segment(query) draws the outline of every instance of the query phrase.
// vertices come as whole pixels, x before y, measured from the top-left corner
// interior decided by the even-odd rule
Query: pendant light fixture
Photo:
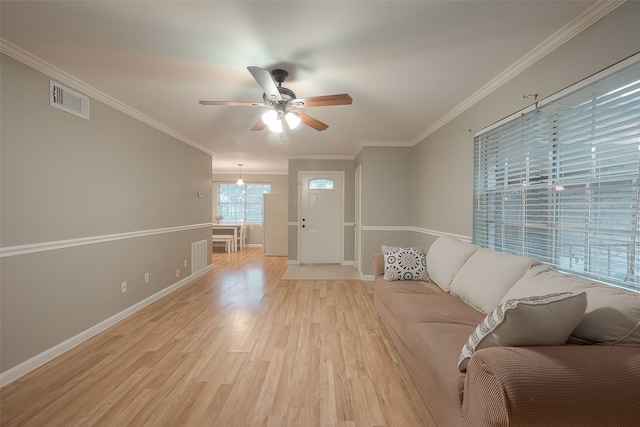
[[[240,168],[240,176],[236,183],[238,185],[244,185],[244,180],[243,182],[241,170],[243,164],[238,164],[238,165]]]

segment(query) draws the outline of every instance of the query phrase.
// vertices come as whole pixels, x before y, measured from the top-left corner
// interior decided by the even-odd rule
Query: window
[[[311,179],[313,180],[309,180],[308,187],[309,190],[333,190],[334,186],[334,182],[332,180],[322,179]]]
[[[231,184],[218,184],[217,206],[219,215],[223,217],[223,222],[241,222],[246,221],[252,223],[261,223],[263,215],[263,194],[271,192],[271,184],[247,184],[243,185]]]
[[[512,119],[491,127],[474,138],[474,243],[508,253],[532,256],[559,269],[630,289],[640,290],[640,207],[640,61],[630,65],[622,66],[604,76],[596,76],[579,88],[565,92]]]

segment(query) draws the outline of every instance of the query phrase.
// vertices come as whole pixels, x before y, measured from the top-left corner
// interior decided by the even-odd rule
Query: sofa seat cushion
[[[568,342],[592,344],[623,345],[640,346],[640,294],[589,280],[578,276],[562,273],[545,264],[532,268],[504,295],[503,300],[559,292],[571,292],[575,293],[586,292],[587,296],[587,305],[584,317],[573,332]]]
[[[433,294],[439,295],[444,293],[437,285],[432,282],[410,281],[404,281],[388,282],[378,277],[375,282],[376,291],[391,294],[411,294],[413,295],[418,294],[435,295]]]
[[[381,302],[397,321],[398,328],[407,328],[419,323],[453,323],[462,324],[474,327],[483,319],[484,315],[459,299],[442,291],[435,285],[431,283],[432,289],[428,286],[416,286],[421,282],[388,282],[378,279],[375,283],[374,298]],[[406,286],[397,286],[401,283]]]
[[[462,241],[450,236],[445,235],[438,238],[430,247],[426,256],[427,268],[430,279],[437,284],[445,291],[449,292],[451,283],[461,267],[479,247]]]
[[[488,249],[478,249],[461,268],[451,284],[450,292],[486,314],[495,309],[500,303],[502,298],[507,292],[537,261],[532,258],[507,254]]]
[[[473,326],[461,324],[433,323],[423,323],[415,325],[414,334],[415,343],[413,348],[416,353],[416,357],[420,359],[424,366],[423,370],[429,381],[421,381],[428,384],[429,388],[433,394],[438,394],[438,399],[442,401],[444,405],[453,405],[460,407],[463,401],[464,379],[464,374],[457,369],[457,360],[462,346],[473,330]]]
[[[387,283],[380,277],[374,282],[374,299],[375,307],[399,354],[406,366],[433,418],[440,425],[461,425],[460,393],[464,385],[464,375],[457,370],[456,363],[460,347],[474,328],[473,324],[477,323],[477,317],[467,324],[435,323],[414,323],[410,316],[402,317],[402,313],[408,313],[411,309],[393,307],[394,312],[388,309],[386,297],[390,294],[380,294],[381,285]],[[457,299],[449,294],[441,292],[443,296],[414,294],[414,296],[426,299],[425,303],[438,304],[431,307],[441,306],[444,299]],[[475,311],[481,320],[483,315],[463,302],[463,310]],[[446,366],[446,371],[441,371],[440,366]],[[454,317],[454,313],[449,313],[447,317]],[[403,296],[410,297],[408,292]]]

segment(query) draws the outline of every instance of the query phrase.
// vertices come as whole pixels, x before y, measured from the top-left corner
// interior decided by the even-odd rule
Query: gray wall
[[[473,135],[461,129],[471,129],[475,132],[523,108],[533,101],[522,98],[524,94],[538,93],[541,99],[550,95],[640,51],[640,2],[627,2],[531,66],[415,146],[411,152],[413,181],[419,186],[421,197],[416,197],[412,206],[412,220],[415,227],[466,236],[472,236],[473,204]],[[430,242],[434,238],[416,233],[413,243]]]
[[[1,61],[1,183],[0,240],[3,251],[1,260],[0,369],[4,372],[113,316],[191,275],[191,242],[207,240],[210,249],[211,195],[211,156],[95,100],[91,100],[90,121],[48,106],[49,77],[3,54]],[[128,293],[121,293],[120,283],[128,281]],[[144,273],[150,274],[150,283],[144,284]],[[201,200],[197,195],[201,190],[205,194]]]
[[[348,263],[354,261],[354,229],[353,224],[355,216],[355,162],[351,160],[309,159],[290,159],[288,169],[288,198],[289,202],[288,217],[289,224],[288,233],[288,260],[295,263],[299,260],[298,247],[298,200],[299,192],[298,171],[341,171],[345,172],[344,191],[344,211],[343,215],[344,221],[343,262]]]
[[[414,184],[412,180],[412,147],[364,147],[356,158],[356,165],[361,166],[362,171],[361,198],[362,258],[361,271],[365,274],[372,274],[372,258],[373,254],[381,251],[381,245],[409,246],[411,242],[411,232],[406,230],[412,226],[411,207],[414,197],[423,197],[424,193],[414,194]]]
[[[399,147],[394,148],[364,147],[356,158],[356,165],[362,165],[362,224],[365,229],[362,234],[362,274],[372,275],[371,255],[379,251],[382,244],[420,246],[427,249],[440,234],[451,234],[464,238],[471,238],[473,215],[473,134],[462,129],[470,129],[475,132],[529,105],[533,101],[523,98],[524,94],[538,93],[540,98],[548,96],[640,51],[640,2],[627,2],[519,74],[413,147],[409,148]]]
[[[248,184],[253,183],[271,183],[271,194],[282,194],[286,196],[288,193],[288,175],[256,174],[250,174],[242,173],[243,181]],[[212,195],[212,213],[213,217],[217,216],[217,185],[221,183],[227,184],[236,182],[239,177],[239,169],[237,174],[224,174],[213,172]],[[262,224],[250,224],[247,228],[247,245],[259,246],[264,244],[264,230]]]
[[[413,193],[411,148],[369,147],[363,147],[356,160],[357,164],[362,166],[361,213],[362,226],[411,226],[411,209],[406,208],[411,206]]]

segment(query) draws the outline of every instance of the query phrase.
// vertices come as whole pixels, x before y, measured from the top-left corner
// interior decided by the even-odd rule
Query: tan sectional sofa
[[[403,280],[385,281],[385,255],[374,254],[374,301],[377,312],[438,426],[640,426],[640,295],[558,272],[529,258],[503,254],[485,249],[445,236],[434,242],[424,260],[431,281]],[[466,358],[466,372],[460,365],[463,346],[471,350],[470,358]],[[473,343],[472,334],[484,335],[479,344]],[[547,338],[555,342],[551,345],[544,345]],[[492,320],[501,315],[497,327]],[[387,277],[398,278],[397,271]],[[500,345],[505,342],[518,345]]]

